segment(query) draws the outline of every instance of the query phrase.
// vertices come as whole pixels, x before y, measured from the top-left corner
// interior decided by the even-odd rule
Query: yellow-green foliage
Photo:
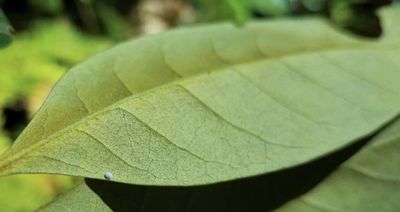
[[[70,177],[60,176],[38,175],[16,175],[2,178],[0,181],[0,201],[1,211],[33,211],[53,198],[56,194],[69,188],[72,186],[72,181]],[[9,147],[10,143],[9,139],[0,131],[0,153],[4,151]]]
[[[29,95],[39,83],[43,84],[53,84],[62,74],[67,69],[93,53],[105,48],[109,45],[106,41],[90,37],[86,37],[74,30],[71,25],[63,21],[52,22],[39,24],[32,31],[18,35],[13,43],[10,47],[0,50],[0,62],[1,66],[0,75],[0,108],[6,104],[21,96]]]
[[[41,186],[41,176],[36,175],[30,176],[11,176],[3,178],[0,182],[0,203],[2,211],[29,211],[33,210],[50,199],[51,199],[52,195],[45,190],[45,187]],[[6,137],[0,132],[0,152],[2,152],[8,147],[10,143]],[[15,198],[18,198],[19,201],[16,201]]]

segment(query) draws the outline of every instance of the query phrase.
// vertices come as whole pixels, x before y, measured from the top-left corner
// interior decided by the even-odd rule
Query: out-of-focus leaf
[[[354,33],[360,35],[368,37],[379,37],[382,33],[382,29],[380,25],[380,20],[376,13],[377,7],[390,3],[390,1],[354,1],[340,0],[330,1],[329,7],[330,19],[337,25],[342,28],[349,30]]]
[[[316,12],[321,11],[324,9],[327,3],[327,1],[325,0],[302,0],[302,4],[310,11]]]
[[[312,190],[304,195],[290,202],[281,208],[280,211],[380,211],[384,212],[397,211],[400,207],[400,171],[399,167],[400,161],[400,119],[386,130],[352,158],[342,165],[324,181]]]
[[[41,12],[47,13],[50,14],[57,14],[62,12],[63,8],[63,1],[61,0],[30,0],[30,2],[33,7]]]
[[[236,22],[239,24],[244,24],[250,17],[249,11],[246,3],[244,2],[246,1],[236,0],[224,0],[229,7],[231,9]]]
[[[0,8],[0,48],[8,45],[12,40],[10,32],[10,28],[11,28],[8,22],[6,17]]]
[[[351,38],[337,32],[318,19],[299,19],[250,24],[246,28],[238,29],[228,25],[219,25],[185,29],[147,37],[124,44],[101,54],[70,70],[56,86],[37,115],[8,152],[2,155],[0,169],[1,175],[16,173],[55,173],[103,179],[106,172],[113,172],[113,181],[149,185],[197,185],[231,180],[271,172],[298,165],[322,156],[371,133],[399,113],[400,104],[399,63],[397,56],[400,50],[398,40],[385,40],[370,42]]]
[[[390,30],[385,30],[383,34],[383,39],[390,40],[395,42],[400,40],[399,33],[400,35],[400,29],[398,19],[400,12],[400,4],[394,4],[394,5],[383,10],[384,12],[384,17],[387,17],[385,18],[381,18],[381,22],[383,27],[383,29],[392,29]]]
[[[239,24],[242,24],[249,19],[250,15],[250,6],[249,8],[251,2],[247,1],[235,0],[223,0],[219,1],[207,0],[191,0],[199,12],[196,17],[201,21],[229,20],[231,20]]]
[[[351,7],[351,2],[342,0],[337,0],[339,1],[334,1],[334,2],[330,8],[331,19],[337,24],[340,26],[345,26],[353,20],[357,14],[353,13],[353,11]]]
[[[285,15],[289,13],[291,11],[289,2],[285,0],[252,0],[251,3],[251,8],[252,8],[256,11],[264,15],[277,16]]]
[[[98,16],[100,20],[103,24],[108,35],[112,38],[116,40],[126,39],[128,36],[130,27],[126,22],[117,12],[114,8],[100,1],[96,3],[96,10],[98,14]]]

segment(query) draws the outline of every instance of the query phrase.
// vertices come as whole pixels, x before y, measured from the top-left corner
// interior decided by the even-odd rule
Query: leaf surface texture
[[[317,18],[253,23],[244,28],[238,29],[226,24],[181,29],[128,42],[98,55],[70,70],[56,85],[41,109],[10,150],[0,157],[0,175],[23,173],[53,173],[103,179],[104,173],[111,172],[117,182],[147,185],[198,185],[231,180],[267,173],[302,164],[325,155],[369,134],[381,127],[400,112],[400,83],[399,43],[392,33],[398,28],[388,29],[388,36],[380,41],[367,41],[344,35]]]

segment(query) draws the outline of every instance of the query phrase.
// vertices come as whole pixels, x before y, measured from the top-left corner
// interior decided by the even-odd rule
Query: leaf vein
[[[163,39],[161,39],[161,44],[158,46],[160,46],[159,49],[162,59],[162,61],[166,67],[170,72],[174,74],[180,78],[184,77],[183,76],[182,74],[178,73],[178,72],[172,65],[168,63],[166,56],[166,52],[164,46],[165,45]]]
[[[294,146],[281,144],[274,142],[269,141],[252,132],[237,125],[229,121],[225,118],[223,117],[213,109],[209,106],[206,103],[196,96],[188,89],[182,85],[181,84],[177,84],[177,86],[181,87],[183,89],[190,95],[201,105],[209,111],[216,117],[224,123],[228,124],[228,125],[254,137],[266,143],[277,146],[288,148],[304,148],[301,146]]]
[[[322,124],[333,126],[333,125],[326,123],[322,123],[312,119],[312,118],[306,116],[305,114],[301,113],[301,112],[289,107],[289,105],[285,104],[274,97],[270,94],[269,94],[267,90],[263,88],[249,78],[239,71],[232,68],[233,71],[256,88],[262,93],[269,97],[271,99],[276,103],[286,110],[299,117],[305,120],[314,124],[315,125],[319,126]],[[336,126],[335,126],[333,127],[338,127]]]
[[[317,54],[328,63],[336,67],[337,67],[337,69],[350,75],[357,79],[358,79],[364,82],[365,83],[370,85],[381,90],[391,93],[397,96],[399,95],[399,94],[389,89],[375,83],[358,75],[349,69],[342,65],[325,55],[321,53],[322,54]]]
[[[187,153],[200,160],[207,163],[215,163],[220,164],[225,166],[227,165],[234,169],[234,167],[229,164],[224,163],[219,161],[213,161],[207,160],[204,158],[183,147],[178,145],[162,134],[156,130],[132,113],[124,108],[119,107],[115,109],[117,109],[120,110],[126,114],[130,115],[131,116],[142,124],[147,128],[152,131],[156,133],[160,136],[166,141],[175,147],[175,148]]]
[[[116,58],[113,63],[112,69],[111,72],[120,83],[126,90],[128,93],[133,94],[133,93],[129,88],[122,80],[118,74],[115,70],[115,67],[117,60]]]
[[[93,174],[94,172],[87,169],[79,165],[70,163],[71,162],[67,162],[59,159],[44,155],[40,155],[39,157],[42,157],[48,159],[48,160],[52,160],[58,162],[74,167],[81,169],[89,173]]]
[[[358,105],[352,102],[337,94],[330,89],[324,86],[320,83],[309,76],[297,70],[287,63],[281,60],[278,60],[280,63],[290,71],[296,74],[301,76],[305,79],[326,91],[336,98],[340,99],[348,104],[349,104],[360,109],[364,109]]]
[[[156,176],[148,170],[143,169],[133,165],[124,159],[119,155],[112,150],[111,148],[106,145],[101,141],[97,138],[88,132],[84,131],[85,130],[76,129],[76,131],[86,135],[93,139],[93,140],[97,142],[103,146],[107,151],[113,155],[118,159],[128,166],[136,170],[138,170],[147,173],[151,175],[155,178],[157,178],[157,176]]]
[[[400,182],[399,178],[392,177],[388,176],[385,176],[377,172],[360,166],[352,165],[350,163],[346,163],[340,168],[345,168],[351,170],[360,174],[366,177],[374,180],[387,182],[392,183],[400,184]]]

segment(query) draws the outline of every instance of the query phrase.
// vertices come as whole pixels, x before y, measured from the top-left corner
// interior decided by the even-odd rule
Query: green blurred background
[[[205,22],[231,21],[240,26],[253,19],[271,19],[284,16],[298,16],[317,15],[325,18],[340,30],[371,39],[378,38],[382,32],[379,19],[375,12],[377,8],[394,2],[390,0],[186,0],[120,0],[116,1],[106,0],[0,0],[0,152],[4,151],[14,140],[36,112],[59,77],[72,66],[97,52],[111,47],[119,41],[146,34],[155,33],[179,26]],[[0,178],[0,211],[31,211],[51,200],[54,196],[70,188],[78,180],[70,177],[44,175],[16,176]]]

